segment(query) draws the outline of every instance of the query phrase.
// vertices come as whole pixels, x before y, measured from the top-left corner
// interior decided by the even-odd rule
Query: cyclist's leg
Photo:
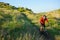
[[[42,31],[45,31],[45,24],[42,24]]]
[[[45,25],[41,24],[40,31],[44,31],[44,26]]]
[[[46,27],[44,23],[44,32],[45,30],[46,32],[46,28],[45,27]]]
[[[43,31],[43,27],[41,25],[40,30],[41,31]]]

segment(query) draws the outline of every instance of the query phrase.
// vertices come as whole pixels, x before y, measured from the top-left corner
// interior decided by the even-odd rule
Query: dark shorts
[[[44,26],[46,25],[41,23],[41,26],[44,27],[46,27]]]

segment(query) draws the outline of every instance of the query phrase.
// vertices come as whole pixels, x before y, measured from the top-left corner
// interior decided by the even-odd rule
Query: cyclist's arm
[[[49,23],[48,19],[45,20],[48,22],[48,27],[50,23]]]

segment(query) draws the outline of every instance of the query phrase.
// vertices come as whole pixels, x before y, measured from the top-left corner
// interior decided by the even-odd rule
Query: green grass
[[[11,6],[11,5],[9,5],[8,3],[7,4],[3,2],[0,2],[0,40],[45,40],[46,39],[46,36],[43,35],[41,35],[41,32],[39,31],[39,27],[40,27],[40,22],[39,22],[41,16],[45,14],[46,14],[50,23],[50,29],[47,29],[47,33],[49,33],[50,36],[51,36],[52,40],[60,40],[60,17],[59,18],[56,18],[55,14],[59,14],[60,15],[59,13],[60,13],[60,10],[55,10],[55,11],[49,12],[47,13],[47,12],[43,12],[38,14],[36,13],[35,15],[33,11],[27,8],[24,8],[24,7],[15,8],[17,7]],[[46,23],[46,28],[49,25]],[[1,3],[2,3],[2,6]],[[9,6],[9,7],[8,7]],[[57,12],[56,11],[57,11]],[[56,12],[56,13],[55,13]],[[48,13],[49,13],[49,14]],[[48,14],[48,15],[47,14]],[[53,16],[54,16],[54,17]]]

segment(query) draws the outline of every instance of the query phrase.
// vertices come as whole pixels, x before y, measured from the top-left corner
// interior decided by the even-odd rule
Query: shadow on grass
[[[53,29],[49,29],[48,31],[53,40],[57,40],[58,40],[57,35],[58,36],[60,37],[60,29],[54,28]],[[60,39],[59,38],[59,40],[60,40]],[[56,39],[56,38],[57,38],[57,39]]]

